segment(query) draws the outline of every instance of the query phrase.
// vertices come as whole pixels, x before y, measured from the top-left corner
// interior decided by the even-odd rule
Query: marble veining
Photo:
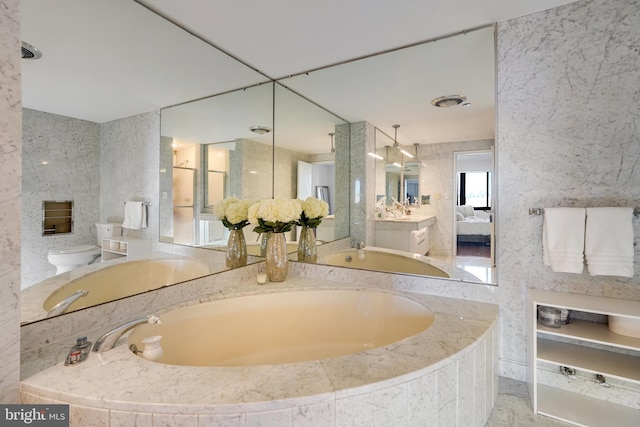
[[[640,275],[630,279],[611,277],[592,277],[587,274],[554,273],[542,263],[542,216],[528,216],[528,207],[581,206],[637,206],[640,195],[640,176],[637,172],[640,160],[640,122],[638,115],[640,68],[640,9],[636,0],[595,0],[581,1],[498,24],[497,144],[499,195],[497,239],[499,243],[497,257],[500,274],[501,338],[501,375],[524,380],[526,359],[525,298],[527,287],[640,301]],[[640,220],[636,217],[633,223],[635,238],[635,271],[640,272]]]
[[[493,383],[494,353],[485,350],[494,346],[494,327],[497,321],[497,306],[415,293],[399,292],[404,296],[423,304],[435,314],[435,321],[430,328],[414,336],[386,346],[356,354],[300,363],[231,368],[185,367],[153,363],[134,356],[123,344],[103,354],[92,354],[87,362],[71,368],[62,367],[60,361],[36,374],[24,379],[22,383],[23,398],[46,402],[54,401],[71,402],[74,407],[113,412],[120,418],[121,412],[150,413],[168,416],[220,417],[225,420],[244,417],[248,425],[304,425],[311,413],[315,422],[324,425],[343,425],[339,420],[352,422],[375,414],[373,425],[393,425],[397,422],[424,420],[422,408],[407,412],[407,407],[416,408],[425,398],[424,392],[431,387],[424,377],[436,378],[438,386],[435,390],[439,425],[449,425],[447,420],[457,419],[460,410],[468,420],[479,414],[478,425],[483,425],[489,412],[478,412],[473,400],[495,393]],[[350,284],[295,276],[279,287],[270,288],[240,283],[236,295],[260,292],[278,292],[283,290],[364,289]],[[469,386],[469,392],[459,399],[456,389]],[[427,413],[428,420],[433,418],[433,413]],[[400,292],[375,288],[379,291]],[[212,295],[212,300],[222,296]],[[480,358],[484,363],[474,363]],[[65,384],[62,389],[55,384]]]

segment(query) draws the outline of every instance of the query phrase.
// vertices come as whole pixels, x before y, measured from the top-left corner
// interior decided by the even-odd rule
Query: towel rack
[[[142,201],[143,205],[147,206],[151,206],[151,203],[149,202],[143,202]],[[126,202],[126,201],[122,203],[124,204],[128,203]],[[136,201],[132,201],[130,202],[134,202]]]
[[[530,208],[528,209],[529,215],[543,215],[544,211],[544,208]],[[637,207],[633,209],[633,214],[636,216],[640,215],[640,207]]]

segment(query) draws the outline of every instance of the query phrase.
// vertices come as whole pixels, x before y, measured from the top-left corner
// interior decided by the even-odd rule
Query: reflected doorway
[[[495,248],[494,239],[493,184],[494,174],[492,150],[477,150],[479,151],[459,152],[455,153],[456,199],[454,215],[454,255],[458,265],[463,264],[474,270],[471,274],[484,276],[490,274],[495,264],[494,254]]]

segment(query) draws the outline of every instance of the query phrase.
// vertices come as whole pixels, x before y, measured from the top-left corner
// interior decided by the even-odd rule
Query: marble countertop
[[[289,364],[242,367],[189,367],[160,364],[142,359],[129,351],[124,337],[114,349],[100,354],[92,353],[85,363],[69,367],[63,366],[63,358],[56,354],[58,362],[23,380],[20,387],[23,391],[51,399],[99,408],[127,411],[170,413],[178,409],[182,413],[197,413],[203,411],[230,413],[243,409],[255,411],[275,409],[300,402],[307,404],[371,391],[409,380],[444,365],[449,358],[465,349],[490,330],[498,318],[498,305],[414,293],[393,291],[299,276],[295,276],[280,284],[270,284],[263,287],[240,285],[244,291],[238,296],[247,294],[246,289],[252,289],[251,293],[329,289],[349,289],[388,292],[404,296],[422,304],[435,314],[434,324],[426,330],[414,336],[386,346],[359,353],[314,361]],[[31,363],[52,364],[51,355],[42,354]],[[98,336],[90,336],[89,341],[94,341]],[[214,295],[211,299],[219,299],[221,295]],[[204,302],[202,298],[191,303]]]
[[[423,215],[408,215],[398,218],[391,217],[381,218],[376,218],[376,222],[385,222],[416,223],[423,222],[425,221],[434,222],[436,217],[432,215],[425,216]]]

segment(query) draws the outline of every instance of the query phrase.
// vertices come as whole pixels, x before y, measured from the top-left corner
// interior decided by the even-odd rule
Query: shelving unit
[[[576,391],[570,391],[539,383],[539,364],[550,364],[558,367],[565,366],[587,374],[600,375],[618,380],[640,388],[640,339],[617,334],[610,331],[607,324],[575,319],[560,328],[551,328],[537,323],[537,309],[539,305],[602,315],[617,315],[640,318],[640,302],[548,291],[529,290],[527,309],[528,353],[528,384],[534,412],[581,426],[614,426],[618,427],[631,426],[635,427],[640,426],[640,410],[582,394],[577,391],[586,388],[576,387]]]
[[[126,237],[115,237],[113,238],[103,238],[102,243],[102,260],[105,261],[122,257],[135,258],[142,258],[148,256],[151,252],[151,240],[138,239]]]

